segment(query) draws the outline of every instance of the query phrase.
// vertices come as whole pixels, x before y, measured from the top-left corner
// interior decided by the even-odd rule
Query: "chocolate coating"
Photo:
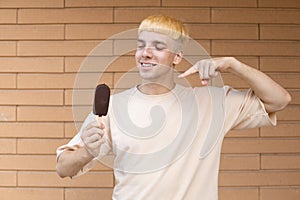
[[[93,113],[96,115],[101,116],[99,117],[107,115],[109,103],[110,95],[110,88],[105,84],[99,84],[96,88],[94,98]]]

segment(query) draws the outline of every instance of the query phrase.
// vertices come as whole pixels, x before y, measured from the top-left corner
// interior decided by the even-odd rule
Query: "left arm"
[[[264,104],[266,111],[269,113],[275,112],[281,110],[288,105],[291,100],[291,97],[289,93],[277,83],[268,76],[262,72],[251,67],[243,63],[232,57],[224,57],[220,58],[206,59],[198,62],[192,67],[178,77],[184,77],[196,72],[199,71],[201,79],[203,84],[207,84],[207,80],[217,76],[218,72],[229,72],[239,77],[249,84],[251,89],[253,90],[257,97],[261,99]]]

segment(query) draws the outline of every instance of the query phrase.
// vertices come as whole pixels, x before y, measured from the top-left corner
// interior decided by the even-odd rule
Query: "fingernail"
[[[201,81],[202,85],[206,85],[208,82],[209,81],[203,80]]]

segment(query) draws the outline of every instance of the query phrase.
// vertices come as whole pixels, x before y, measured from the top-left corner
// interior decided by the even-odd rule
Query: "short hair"
[[[151,31],[161,33],[166,35],[170,37],[175,40],[180,41],[181,45],[185,44],[188,40],[189,37],[187,29],[180,20],[164,15],[151,15],[143,20],[140,25],[138,29],[138,33],[140,33],[143,31]]]

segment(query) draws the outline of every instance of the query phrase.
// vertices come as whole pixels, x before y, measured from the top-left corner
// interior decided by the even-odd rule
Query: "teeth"
[[[145,67],[152,67],[156,65],[157,64],[146,63],[142,63],[142,66]]]

